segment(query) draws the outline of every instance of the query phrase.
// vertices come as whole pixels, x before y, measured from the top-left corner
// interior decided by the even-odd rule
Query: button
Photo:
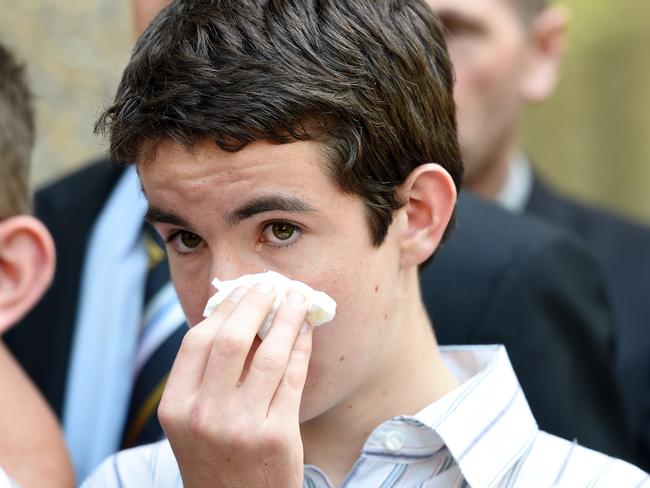
[[[384,444],[388,451],[393,452],[399,451],[403,447],[404,443],[402,436],[398,432],[394,431],[387,434],[384,440]]]

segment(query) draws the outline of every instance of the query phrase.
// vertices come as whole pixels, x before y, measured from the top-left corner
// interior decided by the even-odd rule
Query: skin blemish
[[[374,290],[376,294],[379,290],[379,286],[377,284],[374,289]]]
[[[263,250],[263,243],[259,242],[255,245],[255,251],[259,253]]]
[[[339,361],[342,362],[345,360],[345,356],[340,356]]]

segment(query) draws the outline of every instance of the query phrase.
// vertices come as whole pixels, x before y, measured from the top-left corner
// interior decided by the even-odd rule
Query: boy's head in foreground
[[[31,96],[28,89],[23,70],[0,43],[0,334],[16,323],[38,300],[49,284],[54,271],[54,248],[50,235],[41,223],[29,215],[30,207],[30,197],[28,178],[31,155],[34,139],[34,122]]]
[[[452,215],[463,168],[456,137],[452,72],[441,27],[425,4],[417,0],[205,1],[176,1],[153,21],[138,42],[112,105],[101,117],[98,127],[109,134],[113,156],[136,163],[150,207],[148,217],[167,241],[173,280],[190,325],[200,322],[214,275],[223,280],[271,269],[326,292],[339,303],[335,321],[315,330],[309,376],[303,397],[302,420],[308,420],[336,406],[347,408],[355,395],[371,393],[378,378],[385,382],[423,334],[431,335],[419,295],[417,267],[431,256],[443,238]]]

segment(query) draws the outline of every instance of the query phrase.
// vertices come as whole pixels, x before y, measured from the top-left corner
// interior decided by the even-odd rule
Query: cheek
[[[309,382],[316,391],[321,388],[319,395],[329,391],[332,386],[338,384],[340,388],[343,383],[353,385],[361,377],[365,376],[375,365],[374,357],[381,352],[381,344],[387,338],[384,334],[394,304],[397,285],[393,281],[399,267],[397,254],[388,254],[385,247],[381,251],[372,248],[350,259],[342,257],[337,261],[330,262],[327,269],[322,269],[311,279],[310,284],[328,293],[337,303],[337,315],[333,321],[315,329],[314,340]],[[395,246],[388,243],[387,247]],[[332,394],[338,394],[333,389]]]
[[[518,63],[517,53],[513,47],[497,45],[487,47],[475,59],[458,68],[457,81],[454,93],[456,103],[460,140],[469,174],[484,156],[484,152],[503,131],[506,126],[511,123],[513,111],[518,99],[517,81]]]
[[[315,289],[324,291],[337,302],[337,309],[336,322],[349,324],[363,319],[363,315],[360,311],[368,312],[368,307],[376,298],[375,288],[381,289],[382,276],[391,266],[385,261],[381,263],[380,254],[376,249],[367,248],[360,252],[355,253],[353,244],[344,251],[330,254],[321,253],[318,260],[310,260],[308,269],[303,265],[297,279],[304,280]]]
[[[498,34],[492,34],[474,42],[471,48],[462,56],[453,57],[456,77],[455,97],[461,111],[465,105],[478,105],[482,102],[493,100],[498,93],[507,93],[516,94],[512,90],[512,86],[515,75],[519,68],[521,47],[524,42],[518,29],[509,25],[504,27]]]
[[[315,329],[309,370],[301,407],[301,417],[303,421],[318,415],[338,405],[346,405],[348,409],[360,388],[372,378],[384,357],[385,344],[391,335],[387,326],[389,313],[388,300],[376,299],[372,296],[381,294],[381,289],[376,295],[373,290],[365,293],[352,293],[345,296],[343,287],[337,295],[338,313],[333,321]]]
[[[454,91],[454,95],[458,108],[459,114],[463,114],[473,110],[474,111],[479,109],[489,101],[494,94],[502,88],[504,74],[503,65],[496,56],[481,55],[472,60],[465,63],[456,70],[457,82]]]

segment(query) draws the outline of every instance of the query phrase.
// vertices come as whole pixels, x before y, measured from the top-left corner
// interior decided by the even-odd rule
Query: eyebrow
[[[317,210],[307,203],[300,199],[293,197],[275,195],[275,196],[260,197],[253,199],[231,212],[224,216],[227,225],[232,227],[240,222],[253,216],[262,213],[274,211],[281,211],[301,213],[310,213]]]
[[[179,226],[180,227],[189,228],[190,226],[188,222],[183,218],[172,213],[150,205],[147,210],[145,216],[145,220],[149,223],[162,223]]]

